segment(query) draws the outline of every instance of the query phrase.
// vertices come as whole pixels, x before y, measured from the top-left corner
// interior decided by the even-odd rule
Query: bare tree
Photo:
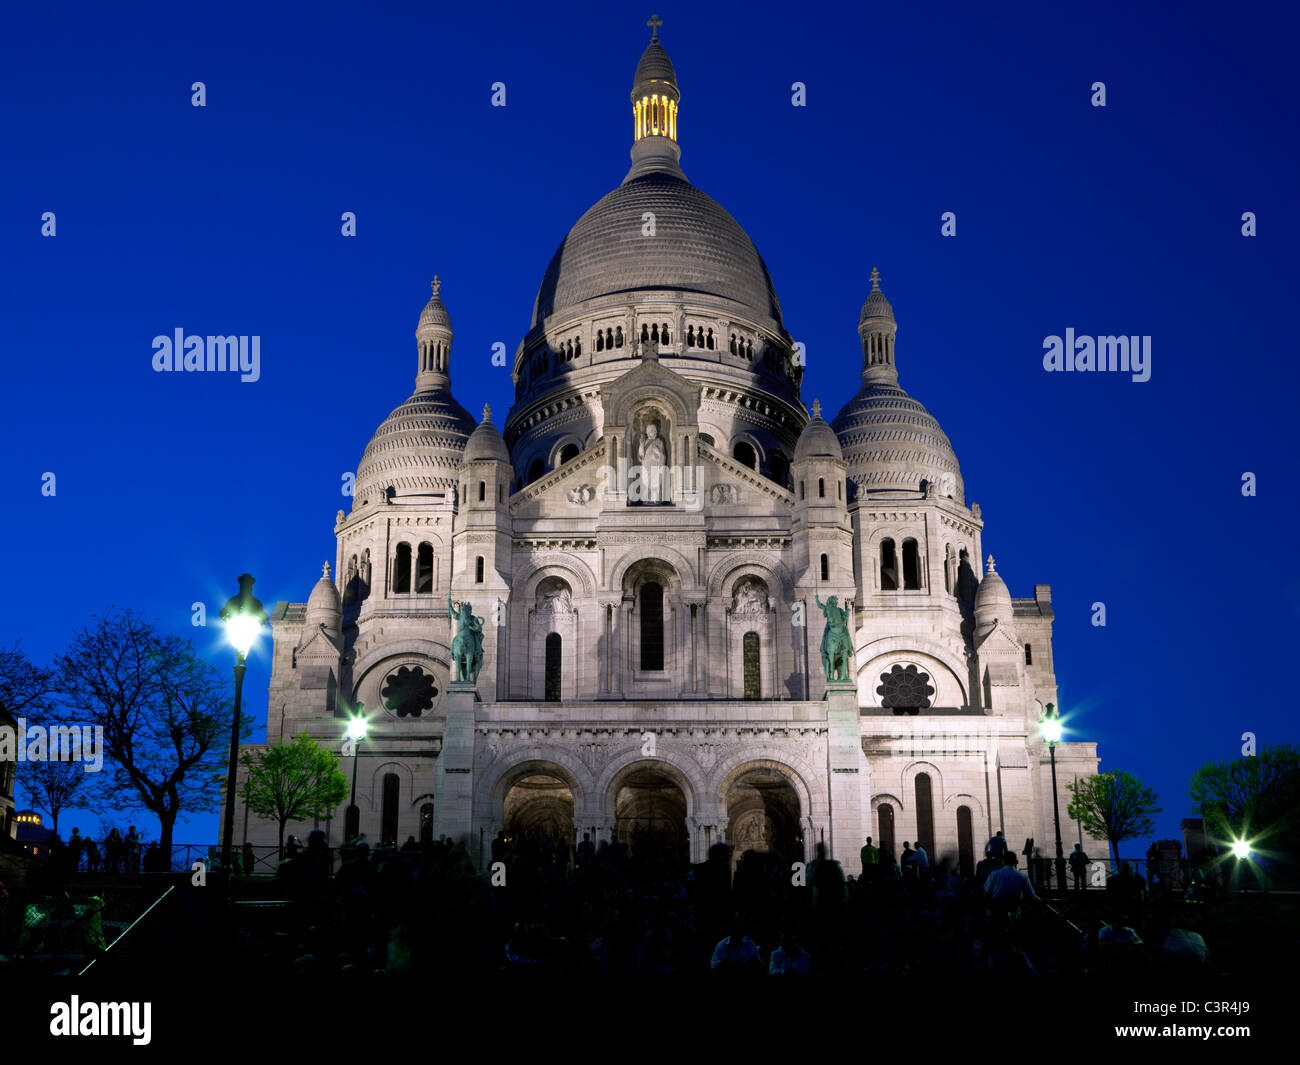
[[[42,761],[25,761],[19,764],[16,778],[23,790],[30,806],[51,816],[54,831],[57,836],[60,814],[67,809],[86,805],[85,786],[89,777],[82,762],[50,760]]]
[[[0,712],[6,711],[16,718],[32,710],[45,710],[48,706],[49,698],[57,688],[54,674],[51,670],[34,665],[16,642],[12,647],[0,648]]]
[[[221,791],[212,787],[211,774],[222,758],[224,735],[229,731],[232,703],[227,694],[227,683],[217,670],[201,658],[188,640],[160,632],[130,609],[115,608],[77,636],[67,651],[56,659],[55,671],[66,718],[103,727],[105,755],[112,768],[101,775],[100,785],[114,787],[114,802],[154,812],[160,822],[160,846],[169,854],[178,813],[211,811],[217,808]],[[243,735],[251,735],[251,718],[241,721]]]

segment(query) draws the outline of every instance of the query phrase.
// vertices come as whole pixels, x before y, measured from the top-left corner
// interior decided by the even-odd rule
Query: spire
[[[624,182],[651,172],[667,172],[684,180],[685,176],[679,168],[680,150],[677,142],[679,93],[674,68],[659,39],[658,30],[663,24],[656,13],[646,24],[652,29],[652,38],[644,51],[636,68],[631,96],[634,122],[634,142],[631,152],[633,164]]]
[[[821,418],[821,406],[819,398],[814,397],[812,409],[812,414],[814,418]]]
[[[330,579],[330,564],[327,560],[323,565],[322,577],[327,580]]]
[[[449,367],[450,349],[454,334],[451,328],[449,312],[440,297],[441,279],[436,274],[431,283],[431,296],[420,316],[416,332],[418,354],[417,391],[428,391],[450,388]]]
[[[894,359],[894,346],[897,326],[892,307],[880,288],[880,272],[874,265],[870,273],[871,289],[861,311],[858,329],[863,353],[863,384],[897,385],[897,374]]]
[[[987,572],[992,573],[996,572],[994,556],[989,554],[986,561]]]

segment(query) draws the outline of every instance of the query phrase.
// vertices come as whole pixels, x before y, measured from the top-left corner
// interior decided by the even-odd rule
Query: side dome
[[[844,456],[838,439],[834,431],[821,416],[820,401],[814,400],[812,418],[803,429],[797,442],[792,461],[797,463],[802,461],[821,458],[843,461]]]
[[[470,435],[463,454],[463,462],[480,461],[494,461],[510,465],[511,461],[510,454],[503,438],[491,420],[490,405],[484,404],[483,419]]]
[[[444,495],[456,485],[463,453],[469,438],[476,427],[472,417],[447,390],[414,393],[380,424],[366,448],[357,469],[354,506],[381,499],[390,485],[398,495]]]
[[[934,484],[939,496],[949,496],[964,505],[964,486],[955,452],[940,425],[925,407],[895,383],[879,381],[863,384],[857,395],[846,404],[832,424],[850,468],[850,477],[860,493],[894,490],[916,493],[925,481]]]
[[[341,599],[338,590],[330,576],[330,567],[327,561],[323,568],[323,573],[310,594],[306,604],[304,619],[303,640],[309,638],[321,625],[325,627],[327,634],[337,640],[341,634],[342,616]]]
[[[1005,583],[994,567],[994,558],[990,555],[987,561],[987,571],[985,577],[980,582],[974,601],[974,611],[977,624],[981,625],[990,624],[996,619],[1006,626],[1012,622],[1013,608],[1010,593]]]
[[[680,176],[660,169],[629,180],[602,198],[579,218],[557,249],[546,270],[534,306],[532,326],[594,300],[656,290],[701,294],[727,300],[747,312],[747,316],[779,333],[782,327],[781,308],[766,265],[747,233],[722,206]],[[642,236],[645,213],[654,214],[656,231],[654,238]]]

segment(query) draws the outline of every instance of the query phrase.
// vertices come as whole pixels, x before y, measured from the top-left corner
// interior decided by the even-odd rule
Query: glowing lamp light
[[[365,718],[359,716],[350,719],[347,729],[347,734],[352,740],[357,741],[364,739],[367,731],[367,724]]]
[[[1235,858],[1241,860],[1248,859],[1251,854],[1251,847],[1249,842],[1245,840],[1238,840],[1233,843],[1232,851]]]
[[[247,655],[268,617],[261,603],[251,592],[256,579],[247,573],[239,576],[240,592],[226,602],[220,613],[220,617],[226,624],[227,638],[239,653],[241,659]]]
[[[1063,733],[1063,727],[1059,716],[1055,711],[1054,704],[1048,704],[1044,715],[1040,722],[1040,726],[1044,740],[1050,744],[1055,744],[1061,740]]]

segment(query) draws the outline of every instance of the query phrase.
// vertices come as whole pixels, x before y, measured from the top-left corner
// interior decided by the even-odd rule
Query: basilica
[[[875,269],[857,322],[861,384],[831,421],[802,397],[803,355],[787,327],[767,266],[743,228],[680,168],[678,80],[657,27],[633,74],[631,164],[621,182],[576,221],[546,267],[513,366],[514,402],[507,414],[472,416],[452,394],[453,321],[438,280],[417,321],[414,390],[378,426],[359,460],[351,509],[336,514],[337,553],[304,602],[275,605],[267,742],[306,734],[341,754],[341,770],[356,781],[356,802],[288,831],[325,830],[333,846],[358,828],[373,845],[450,836],[482,867],[499,832],[666,845],[684,860],[701,862],[715,843],[809,860],[820,844],[853,875],[866,837],[897,855],[905,839],[969,872],[994,832],[1053,854],[1053,774],[1039,719],[1056,698],[1049,585],[1015,599],[996,569],[951,443],[934,417],[900,385],[910,360]],[[1065,849],[1105,850],[1066,819],[1067,783],[1098,771],[1095,744],[1062,741],[1053,750]],[[275,844],[278,827],[251,814],[238,799],[235,843]],[[352,716],[365,716],[366,737],[344,744]]]

